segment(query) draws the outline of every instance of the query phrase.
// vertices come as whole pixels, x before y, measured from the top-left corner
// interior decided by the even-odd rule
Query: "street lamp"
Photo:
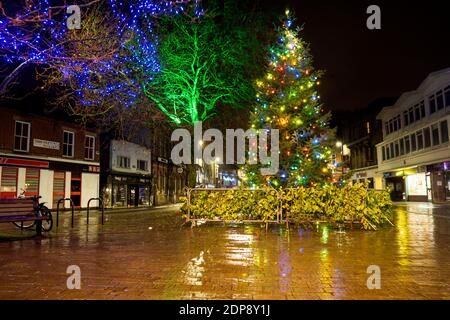
[[[340,179],[341,181],[343,180],[344,170],[344,153],[343,146],[344,146],[342,142],[341,141],[337,141],[336,143],[336,147],[340,149],[340,157],[341,171],[341,175]]]

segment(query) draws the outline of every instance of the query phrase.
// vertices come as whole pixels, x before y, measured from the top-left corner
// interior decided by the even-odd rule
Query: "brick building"
[[[86,207],[88,200],[99,196],[99,178],[100,174],[98,134],[96,130],[84,129],[77,125],[68,121],[32,113],[13,108],[0,107],[1,122],[0,131],[0,198],[13,198],[24,192],[26,196],[41,195],[41,201],[46,202],[49,208],[56,208],[57,201],[62,198],[71,198],[76,207]]]

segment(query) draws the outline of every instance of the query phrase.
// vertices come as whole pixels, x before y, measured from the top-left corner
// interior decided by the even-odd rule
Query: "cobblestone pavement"
[[[259,225],[204,225],[193,228],[184,226],[176,207],[142,212],[122,212],[106,213],[106,225],[98,224],[98,216],[91,214],[90,225],[78,213],[74,230],[70,228],[70,214],[65,213],[59,227],[43,238],[33,237],[34,232],[17,230],[12,224],[0,224],[0,299],[393,299],[450,299],[450,207],[415,203],[396,205],[395,226],[372,232],[355,230],[341,231],[322,226],[312,230],[304,230],[292,227],[288,232],[284,226],[271,226],[268,231]],[[69,290],[66,285],[67,277],[66,270],[69,265],[78,265],[81,269],[81,290]],[[367,290],[368,265],[379,265],[381,272],[381,290]]]

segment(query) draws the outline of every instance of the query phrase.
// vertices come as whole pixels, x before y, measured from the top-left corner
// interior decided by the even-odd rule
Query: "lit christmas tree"
[[[266,76],[256,82],[256,105],[251,116],[251,127],[259,132],[261,130],[279,129],[280,170],[276,176],[260,176],[260,165],[247,165],[246,170],[247,184],[252,187],[266,185],[276,187],[286,187],[307,186],[326,183],[331,179],[330,165],[335,131],[329,128],[330,113],[323,113],[317,89],[321,72],[314,71],[308,45],[299,36],[299,28],[293,29],[293,18],[287,9],[282,27],[277,29],[278,42],[269,49],[269,59]],[[254,153],[249,157],[257,157]]]

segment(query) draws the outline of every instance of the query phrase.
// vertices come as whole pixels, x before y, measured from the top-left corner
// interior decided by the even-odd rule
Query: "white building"
[[[105,159],[109,167],[105,171],[103,187],[104,192],[105,206],[114,207],[126,207],[149,206],[152,204],[151,193],[152,179],[151,170],[151,150],[143,146],[122,140],[111,140],[108,157]]]
[[[376,118],[383,122],[383,141],[377,145],[378,165],[378,172],[384,175],[384,187],[392,188],[394,199],[399,200],[444,202],[450,200],[450,152],[449,135],[450,113],[450,67],[430,74],[415,91],[407,92],[402,95],[393,106],[383,108]]]

